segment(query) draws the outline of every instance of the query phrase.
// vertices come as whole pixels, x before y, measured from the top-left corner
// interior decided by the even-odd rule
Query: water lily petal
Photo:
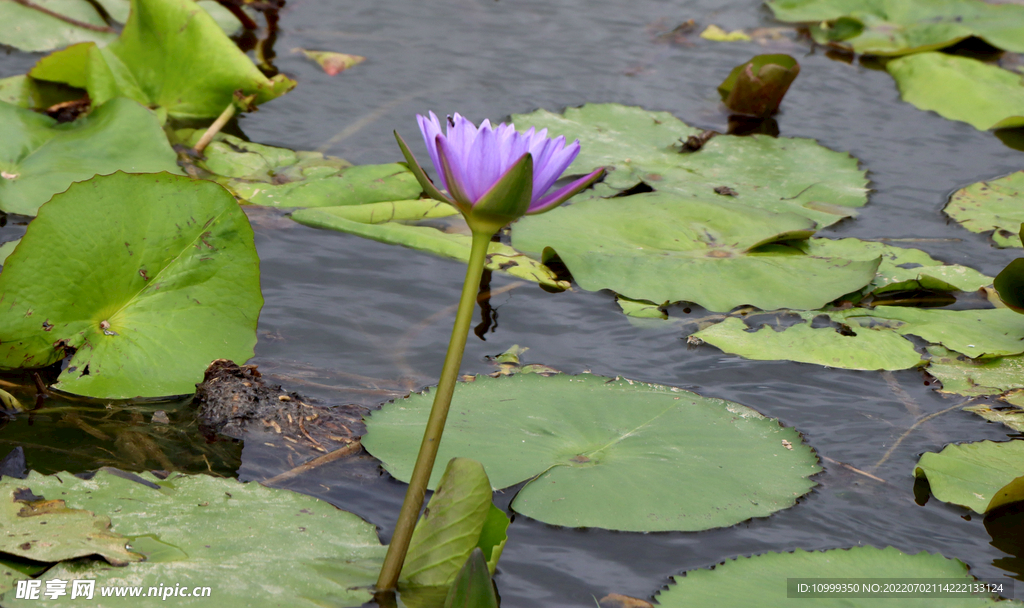
[[[435,140],[436,136],[442,132],[439,120],[435,114],[431,111],[428,118],[421,115],[417,115],[417,120],[429,154],[436,172],[439,176],[445,188],[447,187],[442,173]]]
[[[465,160],[465,171],[463,184],[470,200],[477,201],[499,180],[503,173],[501,164],[499,142],[489,122],[485,119],[481,125]]]
[[[475,199],[471,199],[467,194],[464,177],[455,157],[452,145],[445,136],[439,134],[436,138],[440,162],[448,187],[448,191],[458,208],[467,213],[471,210]]]
[[[578,139],[568,146],[564,146],[564,138],[560,137],[553,141],[553,145],[549,156],[542,158],[543,165],[537,167],[535,174],[535,192],[538,198],[543,197],[554,183],[571,164],[579,153],[580,147]]]
[[[453,204],[453,201],[438,190],[425,173],[412,154],[403,138],[395,130],[394,134],[409,168],[428,196],[433,199]]]
[[[602,167],[587,175],[579,179],[572,182],[550,194],[531,204],[526,214],[529,215],[546,212],[558,206],[576,194],[590,186],[604,175],[605,169]]]

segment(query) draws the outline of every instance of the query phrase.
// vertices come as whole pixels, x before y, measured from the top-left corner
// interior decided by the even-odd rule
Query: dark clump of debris
[[[347,405],[328,407],[309,404],[297,393],[288,393],[278,385],[267,385],[255,365],[238,365],[228,360],[213,361],[205,372],[204,381],[199,385],[192,404],[198,407],[198,418],[202,429],[209,436],[218,434],[242,441],[250,433],[272,433],[293,444],[324,452],[330,452],[348,445],[358,440],[365,430],[361,417],[367,410],[363,406]]]

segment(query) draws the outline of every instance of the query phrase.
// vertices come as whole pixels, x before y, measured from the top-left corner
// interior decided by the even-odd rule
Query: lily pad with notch
[[[1024,171],[1019,171],[996,179],[981,181],[954,192],[943,211],[969,231],[982,234],[992,232],[991,237],[997,247],[1021,247],[1019,232],[1024,222]]]
[[[726,526],[788,508],[816,484],[808,478],[820,470],[814,454],[797,432],[740,404],[700,396],[684,390],[621,379],[590,376],[520,374],[496,378],[482,377],[457,385],[438,458],[469,457],[482,462],[494,487],[504,488],[529,480],[510,505],[514,511],[549,524],[633,531],[694,531]],[[366,420],[368,431],[362,443],[399,480],[408,481],[433,397],[429,390],[386,405]],[[436,469],[430,485],[440,479]]]
[[[790,242],[808,238],[815,230],[814,222],[799,215],[752,208],[730,199],[711,202],[689,200],[675,193],[653,192],[618,198],[585,200],[541,215],[525,217],[512,226],[512,243],[515,249],[547,259],[556,252],[581,288],[591,291],[609,289],[628,298],[653,302],[691,301],[713,311],[727,311],[742,304],[765,309],[816,309],[844,295],[862,289],[873,280],[881,258],[853,260],[840,256],[809,255]]]
[[[0,318],[0,368],[42,368],[71,355],[54,388],[96,398],[154,397],[193,393],[209,362],[220,357],[242,362],[252,356],[258,314],[263,302],[259,285],[259,265],[250,224],[232,196],[217,184],[166,174],[131,175],[118,173],[77,183],[44,205],[0,274],[0,298],[7,312]],[[55,242],[76,252],[74,257],[58,258],[51,255]]]
[[[549,135],[564,135],[567,140],[580,139],[581,152],[569,169],[570,173],[586,174],[598,166],[608,167],[608,173],[600,187],[577,195],[575,200],[628,194],[642,185],[659,192],[672,192],[687,202],[716,202],[724,199],[714,190],[724,186],[737,194],[728,200],[753,208],[782,213],[788,212],[804,216],[824,227],[856,214],[856,209],[867,203],[867,180],[856,159],[847,154],[830,150],[809,139],[775,138],[761,135],[747,136],[718,135],[705,141],[697,152],[683,152],[682,141],[702,133],[666,112],[656,112],[615,104],[587,104],[579,108],[568,108],[562,116],[542,110],[529,114],[512,116],[518,125],[549,129]]]
[[[926,477],[935,497],[942,501],[966,507],[982,515],[1009,503],[1024,501],[1024,440],[1012,440],[1005,442],[984,441],[980,442],[948,445],[939,453],[927,452],[921,456],[914,470],[915,477]]]

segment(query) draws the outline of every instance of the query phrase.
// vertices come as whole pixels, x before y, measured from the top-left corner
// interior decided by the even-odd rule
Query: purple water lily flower
[[[446,193],[439,191],[429,179],[412,156],[401,137],[395,134],[410,167],[430,197],[448,202],[462,211],[470,225],[496,230],[523,215],[541,213],[554,208],[599,179],[605,171],[601,168],[552,192],[548,192],[580,152],[579,140],[566,146],[564,135],[554,139],[547,138],[547,129],[517,132],[512,124],[501,124],[493,128],[487,119],[478,127],[457,113],[448,119],[445,133],[436,115],[431,111],[428,117],[418,115],[417,119],[433,164]]]

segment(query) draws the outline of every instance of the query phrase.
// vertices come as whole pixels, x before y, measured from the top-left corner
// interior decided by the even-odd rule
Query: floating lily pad
[[[325,156],[319,152],[297,151],[249,142],[221,132],[204,150],[204,159],[196,163],[199,168],[210,173],[207,177],[227,186],[244,203],[275,207],[320,207],[350,205],[417,198],[422,190],[412,173],[403,165],[395,163],[354,166],[340,158]],[[176,132],[176,136],[187,145],[194,146],[204,131],[185,129]]]
[[[971,36],[981,38],[996,47],[1015,52],[1024,52],[1024,7],[1011,4],[996,4],[970,0],[771,0],[767,2],[778,20],[814,24],[810,30],[817,42],[837,45],[858,53],[888,56],[939,49],[953,44]]]
[[[999,423],[1004,425],[1020,433],[1024,433],[1024,407],[1010,404],[1010,405],[993,407],[989,405],[977,405],[965,407],[964,410],[978,415],[990,422]]]
[[[458,212],[449,205],[431,200],[396,201],[347,206],[304,209],[294,212],[291,216],[295,221],[312,227],[330,229],[357,235],[384,243],[400,245],[468,262],[471,248],[471,236],[465,233],[445,232],[435,227],[409,224],[415,221],[453,216]],[[533,281],[557,290],[567,289],[570,283],[558,279],[553,271],[543,264],[500,242],[489,243],[485,268]]]
[[[881,320],[893,322],[886,324],[902,334],[916,336],[934,344],[941,344],[947,348],[973,358],[987,358],[1024,353],[1024,317],[1009,309],[957,310],[933,309],[922,309],[892,306],[878,306],[871,310],[852,310],[844,314],[845,318],[852,321],[860,321],[872,324]]]
[[[580,108],[568,108],[562,116],[542,110],[530,114],[512,116],[520,127],[548,128],[550,135],[563,135],[570,141],[579,138],[582,150],[569,169],[570,173],[587,174],[599,165],[609,168],[602,187],[578,195],[575,200],[597,196],[612,196],[644,183],[657,191],[677,193],[684,201],[719,202],[727,197],[715,192],[723,187],[736,194],[729,201],[769,211],[795,213],[814,220],[821,228],[856,214],[855,209],[867,203],[867,180],[856,159],[847,154],[829,150],[808,139],[718,135],[708,140],[697,152],[681,153],[681,141],[700,132],[666,112],[655,112],[614,104],[587,104]]]
[[[191,0],[132,0],[132,11],[119,38],[105,47],[91,45],[88,49],[86,86],[93,103],[97,105],[115,97],[129,97],[147,106],[163,108],[169,115],[184,118],[206,118],[218,116],[233,101],[236,90],[255,97],[255,103],[260,104],[282,95],[295,86],[295,82],[282,75],[268,79],[222,30],[210,15]],[[51,72],[47,77],[65,83],[82,77],[64,69],[65,75]],[[77,65],[84,50],[77,49],[73,52]],[[33,76],[43,78],[38,72]]]
[[[4,264],[7,258],[14,250],[20,242],[20,239],[15,240],[6,242],[0,245],[0,267]]]
[[[975,291],[992,283],[993,279],[971,268],[959,265],[942,263],[921,250],[897,247],[882,243],[866,241],[852,238],[840,239],[813,238],[799,245],[807,254],[823,257],[837,257],[855,260],[882,258],[875,277],[862,293],[871,293],[877,296],[888,292],[925,290],[938,291]]]
[[[66,17],[63,19],[15,1],[3,0],[0,4],[0,22],[5,25],[0,30],[0,44],[12,46],[23,51],[33,52],[46,51],[81,42],[92,42],[105,44],[116,39],[117,31],[109,27],[93,4],[86,0],[33,0],[32,4]]]
[[[56,562],[81,557],[99,555],[112,564],[120,566],[143,560],[143,556],[125,549],[130,539],[109,530],[110,518],[82,509],[69,508],[64,500],[55,498],[61,493],[55,492],[47,496],[36,495],[26,487],[19,487],[18,480],[10,480],[0,491],[0,552],[41,562]]]
[[[1008,356],[984,359],[972,359],[940,347],[929,347],[928,351],[932,357],[927,371],[942,383],[941,392],[970,396],[997,395],[1013,389],[1024,388],[1024,356]]]
[[[807,478],[819,471],[815,456],[796,431],[739,404],[702,397],[680,389],[596,376],[518,374],[499,378],[480,377],[457,386],[438,458],[442,461],[459,455],[481,461],[494,487],[503,488],[530,479],[511,504],[513,511],[555,525],[637,531],[676,530],[692,531],[732,525],[753,517],[762,517],[791,506],[815,484]],[[434,394],[430,390],[389,404],[368,418],[364,445],[397,479],[408,481]]]
[[[1018,233],[1024,221],[1024,170],[997,179],[978,182],[954,192],[943,211],[970,232],[981,233],[992,232],[992,238],[997,247],[1021,247],[1021,241]]]
[[[168,171],[178,173],[176,157],[152,112],[127,99],[115,99],[71,123],[59,124],[50,117],[8,104],[0,102],[0,211],[31,215],[55,194],[66,190],[72,182],[90,178],[97,174],[109,174],[119,170],[141,173]]]
[[[787,597],[791,578],[824,579],[869,579],[874,582],[884,579],[942,579],[974,582],[965,564],[957,560],[927,553],[907,554],[892,547],[881,549],[863,546],[848,549],[836,549],[820,552],[797,549],[791,553],[768,553],[728,560],[709,569],[691,570],[675,578],[675,584],[657,595],[658,605],[667,608],[702,608],[708,606],[735,608],[757,605],[769,608],[784,608],[803,603],[819,608],[932,608],[938,606],[955,606],[959,608],[975,608],[1019,605],[1015,602],[1000,602],[988,597],[979,597],[944,600],[909,597],[905,594],[896,597],[852,599],[834,594],[830,597],[816,596],[813,600]]]
[[[923,110],[931,110],[948,119],[967,122],[979,130],[1011,128],[1024,126],[1024,84],[1019,74],[969,58],[939,53],[919,53],[888,62],[886,68],[897,81],[903,100]],[[1024,22],[1019,36],[1024,40]],[[1019,10],[1024,14],[1024,5]]]
[[[813,328],[809,323],[801,323],[777,330],[768,325],[750,328],[740,319],[732,317],[698,332],[691,336],[715,346],[728,353],[755,360],[786,360],[817,364],[835,368],[869,370],[896,370],[912,368],[921,364],[921,358],[909,341],[893,332],[884,332],[863,328],[841,330],[830,327]]]
[[[61,563],[46,573],[46,579],[96,579],[96,598],[103,586],[140,586],[146,589],[170,582],[189,588],[211,587],[210,597],[189,598],[175,597],[175,604],[200,606],[214,598],[221,606],[284,605],[299,607],[340,606],[359,606],[371,599],[371,586],[386,549],[378,541],[374,526],[327,503],[305,495],[215,477],[173,475],[164,482],[145,472],[139,477],[160,489],[101,471],[87,481],[65,473],[45,477],[34,472],[25,480],[2,480],[0,488],[28,487],[36,495],[60,497],[72,508],[86,508],[110,515],[116,532],[133,538],[133,546],[165,550],[162,556],[152,551],[147,561],[113,569],[104,562],[84,561]],[[132,606],[163,606],[167,604],[160,596],[131,598]],[[10,592],[4,597],[4,607],[35,606],[39,601],[16,600]],[[76,606],[83,602],[64,596],[47,604]],[[258,573],[258,576],[239,576],[241,572]]]
[[[211,360],[224,358],[242,362],[252,357],[257,319],[262,302],[259,284],[259,264],[249,223],[231,194],[216,184],[166,174],[132,175],[120,173],[75,184],[42,207],[0,275],[0,297],[6,310],[0,321],[0,368],[43,367],[74,353],[54,387],[66,392],[101,398],[124,398],[192,394]],[[52,256],[55,245],[75,251],[74,257]]]
[[[926,477],[933,493],[938,500],[966,507],[983,514],[1004,505],[1024,500],[1024,441],[1018,440],[998,443],[989,441],[946,446],[940,453],[925,452],[921,457],[914,471],[915,477]]]
[[[713,311],[726,311],[744,304],[770,310],[782,308],[816,309],[873,281],[880,259],[856,260],[838,257],[807,255],[794,246],[764,247],[770,244],[809,237],[815,224],[802,216],[750,208],[736,202],[708,202],[686,199],[677,194],[655,192],[619,198],[586,200],[540,215],[525,217],[512,226],[514,248],[535,255],[550,248],[561,258],[581,288],[592,291],[610,289],[629,298],[660,302],[690,301]]]
[[[616,298],[616,302],[620,307],[625,315],[632,317],[646,319],[667,319],[668,315],[662,308],[666,303],[659,305],[652,302],[641,300],[634,300],[618,295]]]

